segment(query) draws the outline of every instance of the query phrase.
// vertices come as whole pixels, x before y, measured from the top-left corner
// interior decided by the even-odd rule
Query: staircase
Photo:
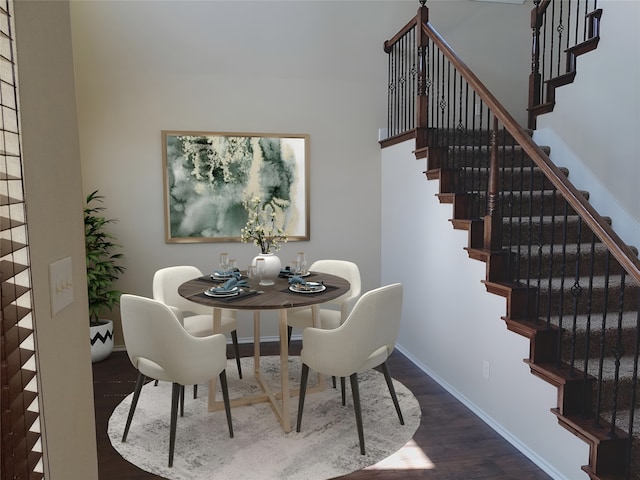
[[[550,149],[533,143],[530,131],[524,130],[479,80],[429,22],[429,11],[422,0],[416,16],[383,46],[389,57],[389,137],[380,143],[384,147],[415,137],[415,157],[427,159],[426,178],[439,181],[439,201],[452,205],[452,226],[468,232],[468,257],[486,263],[486,292],[506,298],[507,312],[503,319],[508,329],[530,340],[528,365],[532,374],[558,388],[557,405],[551,410],[560,424],[589,445],[589,457],[582,469],[592,480],[617,480],[640,479],[640,428],[634,426],[639,405],[638,384],[638,359],[640,355],[640,266],[637,248],[625,245],[612,228],[611,220],[598,214],[588,202],[589,193],[577,190],[570,182],[570,171],[556,167],[549,157]],[[585,1],[578,13],[569,1],[535,0],[530,22],[534,33],[529,105],[529,125],[533,127],[537,116],[553,109],[556,88],[574,79],[577,57],[597,47],[602,10],[596,8],[597,0]],[[562,35],[570,25],[585,33],[582,42],[564,46],[574,35]],[[556,58],[567,58],[564,71]]]
[[[634,377],[640,288],[637,283],[623,280],[624,271],[617,262],[611,260],[608,250],[590,231],[530,158],[516,146],[509,146],[499,158],[502,204],[499,226],[502,233],[502,243],[493,252],[484,248],[484,229],[476,228],[486,214],[485,192],[490,170],[490,148],[479,148],[475,140],[466,145],[472,133],[433,132],[433,136],[448,139],[449,145],[437,148],[437,155],[427,158],[427,179],[440,181],[440,202],[454,205],[453,227],[470,231],[468,257],[496,265],[489,268],[485,283],[488,292],[505,297],[508,310],[504,319],[508,329],[529,339],[531,343],[530,356],[527,361],[533,374],[558,388],[558,404],[553,411],[561,425],[587,442],[591,451],[590,463],[582,469],[594,479],[624,478],[627,461],[629,414],[632,405],[639,406]],[[632,478],[640,478],[640,449],[635,447],[631,462]],[[610,422],[614,414],[617,418],[616,427]],[[477,138],[488,137],[488,133],[480,132]],[[562,168],[562,173],[568,177],[570,172]],[[589,192],[581,192],[587,200]]]

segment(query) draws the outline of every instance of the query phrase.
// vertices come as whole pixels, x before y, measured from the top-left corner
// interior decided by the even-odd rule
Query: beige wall
[[[266,2],[224,1],[73,2],[46,0],[17,2],[16,12],[26,183],[38,343],[48,478],[52,480],[89,480],[97,478],[82,225],[82,207],[85,194],[97,188],[105,195],[109,215],[121,219],[114,230],[125,247],[128,271],[119,285],[125,291],[151,295],[151,276],[159,266],[188,262],[210,270],[221,247],[229,251],[244,264],[255,254],[251,246],[240,244],[168,245],[164,244],[160,136],[161,129],[257,132],[306,133],[311,134],[311,241],[286,246],[281,255],[286,262],[302,247],[310,258],[350,258],[361,265],[365,290],[380,284],[380,170],[377,131],[385,126],[386,59],[381,46],[418,10],[416,1]],[[434,23],[465,56],[480,78],[499,91],[498,95],[516,115],[524,110],[525,86],[507,80],[511,74],[525,79],[529,61],[518,54],[528,43],[528,27],[516,34],[518,22],[528,23],[528,9],[518,5],[494,5],[463,1],[429,2]],[[69,255],[73,262],[74,303],[53,317],[50,311],[48,264]],[[490,18],[495,18],[494,35],[484,35]],[[481,52],[498,52],[482,59]],[[240,336],[251,336],[245,327]]]
[[[393,36],[419,9],[417,1],[210,1],[150,1],[146,2],[71,2],[71,8],[84,193],[100,188],[110,215],[120,220],[114,229],[124,247],[128,270],[118,286],[124,291],[150,296],[153,271],[172,264],[193,264],[208,272],[217,267],[218,252],[226,250],[244,267],[257,252],[254,246],[239,243],[165,244],[164,228],[161,130],[300,133],[310,134],[310,197],[311,241],[285,245],[279,255],[288,263],[301,248],[311,261],[322,258],[347,258],[360,265],[365,291],[380,285],[380,183],[378,129],[386,126],[387,60],[382,43]],[[524,6],[461,1],[429,2],[434,22],[463,52],[482,80],[488,81],[514,112],[524,112],[529,61],[529,9]],[[252,340],[251,321],[240,321],[239,337]],[[276,335],[275,321],[262,321],[264,337]],[[492,35],[486,35],[488,21],[493,23]],[[481,61],[479,54],[493,52]]]
[[[78,141],[68,3],[64,1],[28,2],[15,3],[15,15],[26,198],[36,325],[43,426],[45,445],[45,466],[48,480],[97,480],[97,469],[91,362],[90,357],[82,208],[83,202]],[[74,302],[55,316],[51,316],[47,265],[66,256],[72,257],[73,271]]]

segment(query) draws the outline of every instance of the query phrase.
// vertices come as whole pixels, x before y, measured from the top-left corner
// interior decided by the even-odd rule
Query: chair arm
[[[360,362],[357,353],[352,347],[353,341],[347,336],[340,334],[341,327],[329,330],[314,328],[306,328],[303,332],[303,348],[301,354],[301,360],[313,370],[320,373],[336,376],[348,376],[356,371]]]
[[[226,352],[226,337],[222,333],[204,337],[196,337],[192,336],[185,331],[185,335],[180,344],[180,352],[174,351],[171,353],[182,356],[180,363],[183,367],[180,371],[170,372],[171,376],[179,383],[183,385],[187,385],[194,384],[209,380],[217,375],[226,368],[227,361]]]

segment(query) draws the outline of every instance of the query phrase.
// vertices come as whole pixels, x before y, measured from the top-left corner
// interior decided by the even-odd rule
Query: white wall
[[[613,219],[613,229],[629,244],[640,247],[640,144],[638,140],[640,123],[640,2],[623,0],[604,0],[598,4],[603,10],[601,22],[601,38],[596,50],[578,57],[575,83],[556,89],[556,105],[552,113],[538,117],[538,130],[534,136],[537,143],[551,146],[551,158],[556,164],[570,168],[569,177],[577,187],[590,192],[590,202],[600,213]]]
[[[161,130],[310,133],[311,241],[284,245],[280,256],[287,263],[300,248],[306,251],[308,259],[337,258],[351,259],[360,265],[365,291],[380,284],[380,204],[377,131],[386,124],[386,55],[383,51],[383,41],[391,37],[418,11],[418,1],[334,1],[148,1],[144,2],[72,2],[71,7],[83,181],[86,194],[98,188],[106,197],[107,214],[120,220],[114,230],[124,247],[128,269],[118,287],[126,291],[150,296],[153,271],[171,264],[194,264],[207,272],[216,267],[217,254],[224,248],[244,267],[257,251],[247,244],[165,244],[164,235]],[[454,47],[466,45],[466,57],[482,79],[487,78],[514,109],[524,113],[528,69],[529,9],[519,5],[495,5],[464,1],[429,2],[432,21],[451,37]],[[239,337],[251,337],[251,322],[241,322]],[[263,322],[265,335],[275,335],[275,322]],[[486,36],[487,22],[493,22],[496,35]],[[493,53],[482,61],[479,56],[484,51]],[[512,73],[519,81],[507,80]]]
[[[449,221],[452,216],[452,205],[438,202],[438,181],[427,181],[423,173],[425,166],[424,161],[417,161],[412,153],[413,141],[383,149],[381,162],[382,178],[382,283],[402,282],[404,286],[403,313],[398,348],[497,431],[555,479],[580,479],[580,467],[588,463],[588,449],[586,444],[560,426],[550,409],[556,407],[557,389],[532,375],[523,360],[528,357],[529,340],[508,331],[501,317],[506,314],[506,299],[487,293],[481,281],[485,278],[485,264],[468,258],[465,248],[467,244],[467,232],[454,230]],[[485,361],[489,368],[488,380],[482,373]]]

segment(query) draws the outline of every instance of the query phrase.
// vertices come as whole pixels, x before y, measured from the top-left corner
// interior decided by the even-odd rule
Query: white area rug
[[[185,397],[185,416],[178,418],[174,464],[172,468],[167,468],[169,435],[171,385],[162,381],[157,387],[150,383],[143,387],[126,443],[121,440],[132,397],[128,396],[116,408],[110,418],[108,432],[112,445],[126,460],[147,471],[168,479],[187,480],[231,479],[236,480],[276,479],[323,480],[347,474],[378,463],[403,447],[412,437],[419,425],[421,412],[417,400],[403,384],[393,380],[405,422],[404,426],[400,424],[382,373],[371,370],[359,375],[366,453],[364,457],[360,453],[350,386],[347,378],[347,406],[341,406],[340,387],[333,389],[329,378],[327,390],[317,393],[307,393],[300,433],[295,432],[298,398],[291,398],[292,433],[285,434],[269,405],[265,403],[255,405],[232,408],[234,437],[230,439],[224,411],[207,412],[207,387],[199,385],[198,398],[194,400],[191,386],[187,387]],[[239,381],[234,358],[229,360],[227,369],[230,397],[234,398],[246,393],[259,392],[252,377],[253,358],[243,358],[242,365],[244,378]],[[279,357],[261,357],[262,378],[271,378],[276,389],[279,381]],[[289,360],[292,388],[297,388],[300,376],[300,358],[294,357]],[[316,382],[317,375],[310,371],[309,387]],[[220,386],[216,398],[221,399]]]

